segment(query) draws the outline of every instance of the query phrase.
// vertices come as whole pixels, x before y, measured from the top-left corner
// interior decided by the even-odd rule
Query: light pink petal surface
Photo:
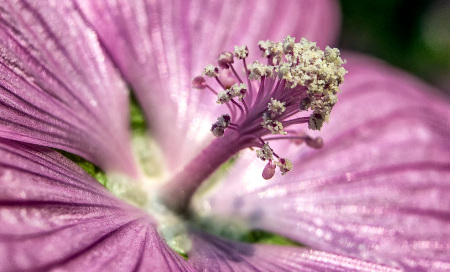
[[[118,73],[103,52],[94,31],[90,29],[69,1],[7,1],[0,7],[0,136],[6,138],[57,148],[82,156],[109,171],[119,171],[134,175],[135,171],[129,146],[128,117],[128,92]]]
[[[299,37],[304,36],[318,42],[322,46],[333,41],[339,27],[339,19],[337,4],[334,0],[264,1],[188,1],[184,0],[156,1],[145,0],[133,1],[122,0],[104,1],[79,0],[79,6],[96,30],[109,53],[134,89],[147,116],[152,133],[163,149],[167,164],[172,168],[181,167],[211,140],[210,127],[217,117],[227,109],[215,103],[216,98],[206,91],[192,90],[191,81],[193,77],[199,75],[207,64],[216,64],[217,56],[224,51],[232,51],[235,45],[248,45],[251,51],[251,58],[260,58],[260,52],[257,48],[257,41],[269,39],[279,40],[290,34]]]
[[[198,271],[211,272],[219,271],[222,272],[254,272],[258,271],[265,272],[291,272],[295,271],[310,272],[315,271],[319,272],[326,271],[341,272],[360,271],[374,272],[381,271],[387,272],[400,271],[396,269],[338,255],[295,247],[254,244],[248,244],[224,240],[205,234],[197,234],[193,235],[193,248],[189,255],[189,261]]]
[[[260,176],[265,164],[258,160],[253,152],[244,152],[239,161],[232,169],[223,184],[203,206],[210,214],[243,218],[252,226],[284,235],[316,249],[347,254],[386,264],[394,264],[413,270],[448,271],[450,266],[450,108],[447,98],[437,96],[435,90],[413,78],[378,61],[368,58],[347,54],[349,73],[343,86],[339,101],[332,113],[330,123],[325,125],[321,134],[325,144],[321,150],[315,150],[289,143],[282,143],[274,147],[275,152],[292,160],[295,168],[283,178],[277,173],[272,180],[266,181]]]
[[[193,271],[183,258],[169,248],[157,233],[154,220],[142,212],[121,202],[108,193],[103,187],[80,168],[55,151],[45,148],[29,146],[0,139],[0,271],[148,271]]]

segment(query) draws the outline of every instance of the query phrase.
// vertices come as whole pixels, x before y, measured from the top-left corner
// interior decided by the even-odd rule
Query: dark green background
[[[412,73],[450,94],[450,1],[445,0],[340,0],[343,15],[342,30],[339,44],[340,48],[353,50],[375,56]]]

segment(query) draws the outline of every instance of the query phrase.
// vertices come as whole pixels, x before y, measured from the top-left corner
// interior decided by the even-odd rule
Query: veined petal
[[[260,175],[263,164],[255,159],[255,153],[247,152],[235,165],[221,187],[203,206],[212,214],[237,216],[243,218],[253,227],[281,234],[317,249],[346,254],[385,264],[394,264],[408,270],[447,271],[450,267],[450,155],[450,107],[445,98],[436,95],[435,90],[404,73],[370,58],[346,54],[349,73],[342,87],[343,91],[331,115],[330,123],[325,125],[320,135],[324,138],[324,147],[316,151],[305,146],[297,146],[293,143],[284,143],[277,147],[278,153],[292,159],[295,168],[285,176],[275,176],[274,180],[264,181]]]
[[[291,1],[187,1],[183,0],[161,1],[142,0],[138,1],[117,0],[111,1],[89,1],[79,0],[79,6],[96,30],[106,48],[126,78],[135,90],[148,119],[151,132],[162,148],[166,161],[166,165],[172,165],[171,170],[177,167],[181,167],[198,153],[212,138],[209,131],[210,126],[225,109],[215,103],[216,98],[210,94],[191,89],[192,78],[200,74],[205,66],[216,61],[219,54],[224,51],[232,51],[235,45],[248,45],[252,54],[260,55],[257,45],[258,41],[269,39],[279,40],[290,34],[299,37],[304,36],[323,45],[332,41],[337,33],[339,22],[338,10],[335,1],[317,1],[313,0]]]
[[[0,266],[3,271],[136,271],[194,271],[184,259],[168,247],[157,232],[155,222],[151,217],[113,197],[97,182],[76,165],[53,150],[6,140],[0,140]]]
[[[79,155],[109,171],[119,171],[133,176],[136,172],[129,145],[128,90],[110,61],[106,58],[95,33],[86,23],[69,1],[38,2],[26,1],[12,1],[2,4],[0,11],[0,137],[61,149]]]
[[[363,261],[329,253],[299,248],[287,246],[279,246],[255,244],[247,244],[225,240],[209,235],[202,233],[196,233],[193,237],[193,248],[189,255],[189,260],[197,271],[203,271],[207,272],[212,271],[230,272],[237,271],[242,272],[246,271],[251,272],[257,271],[272,272],[279,272],[284,271],[288,272],[295,271],[309,272],[316,271],[340,271],[344,272],[355,271],[361,271],[374,272],[378,271],[391,272],[400,270]]]

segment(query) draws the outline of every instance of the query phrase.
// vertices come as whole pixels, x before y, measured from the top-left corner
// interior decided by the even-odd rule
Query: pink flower
[[[285,175],[278,173],[268,182],[261,175],[266,164],[257,159],[254,152],[242,150],[230,169],[219,175],[220,185],[191,199],[190,190],[194,192],[213,171],[230,156],[211,152],[211,125],[227,106],[215,104],[217,97],[191,87],[192,80],[223,51],[232,51],[235,45],[247,45],[252,59],[258,59],[258,40],[281,40],[289,35],[316,41],[322,49],[336,38],[339,23],[338,8],[333,0],[263,1],[73,1],[32,2],[23,0],[4,3],[0,9],[0,264],[2,271],[380,271],[450,271],[450,129],[450,105],[429,86],[379,61],[352,53],[344,53],[348,74],[329,121],[320,132],[307,131],[307,135],[323,137],[323,148],[315,149],[286,140],[273,145],[275,151],[292,160],[293,169]],[[276,233],[308,246],[294,247],[243,243],[224,239],[206,232],[232,231],[241,226]],[[151,148],[142,148],[139,137],[129,132],[128,85],[133,89],[148,121]],[[111,181],[107,189],[141,207],[131,206],[113,195],[75,164],[51,148],[59,149],[82,156],[104,169]],[[187,261],[168,246],[189,250]],[[131,146],[145,153],[139,162]],[[178,215],[162,204],[161,200],[183,213]],[[214,229],[199,228],[206,220]]]

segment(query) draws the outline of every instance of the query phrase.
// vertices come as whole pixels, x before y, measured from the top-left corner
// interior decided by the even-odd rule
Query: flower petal
[[[3,271],[47,271],[55,269],[59,271],[135,271],[139,270],[152,271],[193,271],[183,258],[169,248],[157,233],[154,220],[142,212],[121,202],[108,193],[103,187],[80,168],[53,150],[29,145],[25,146],[15,142],[0,139],[0,266]]]
[[[216,61],[218,54],[226,50],[233,50],[234,45],[247,44],[252,50],[252,56],[258,55],[257,42],[261,39],[281,39],[289,34],[301,36],[317,41],[322,45],[333,40],[337,32],[339,17],[335,1],[318,1],[312,0],[290,1],[187,1],[183,0],[161,1],[142,0],[138,1],[117,0],[113,1],[86,1],[80,0],[79,6],[98,33],[102,41],[124,75],[133,87],[148,118],[151,132],[161,146],[167,163],[172,168],[181,167],[198,153],[201,147],[208,143],[212,138],[209,131],[211,125],[224,109],[215,103],[215,98],[209,93],[191,89],[191,78],[200,74],[206,65]]]
[[[0,11],[0,136],[6,138],[57,148],[82,156],[109,171],[120,171],[131,175],[136,174],[129,145],[128,91],[111,62],[106,58],[100,46],[95,32],[90,29],[70,2],[66,1],[43,2],[25,1],[5,2]]]
[[[189,262],[199,271],[219,271],[223,272],[242,271],[261,271],[268,272],[272,271],[276,272],[283,271],[300,271],[304,272],[317,271],[375,271],[382,271],[387,272],[400,270],[329,253],[288,246],[277,246],[257,244],[248,244],[224,240],[207,234],[198,233],[193,236],[193,248],[189,255]]]
[[[281,234],[317,249],[346,254],[386,264],[394,263],[408,269],[443,271],[450,269],[450,155],[450,108],[447,100],[436,95],[435,90],[411,77],[378,61],[369,58],[348,54],[348,75],[337,105],[333,111],[330,122],[325,126],[321,134],[325,143],[322,149],[316,150],[286,142],[274,148],[280,154],[292,159],[295,168],[285,176],[276,176],[273,180],[265,181],[260,177],[264,164],[256,160],[254,153],[244,154],[216,194],[204,206],[211,214],[240,216],[254,227]]]

